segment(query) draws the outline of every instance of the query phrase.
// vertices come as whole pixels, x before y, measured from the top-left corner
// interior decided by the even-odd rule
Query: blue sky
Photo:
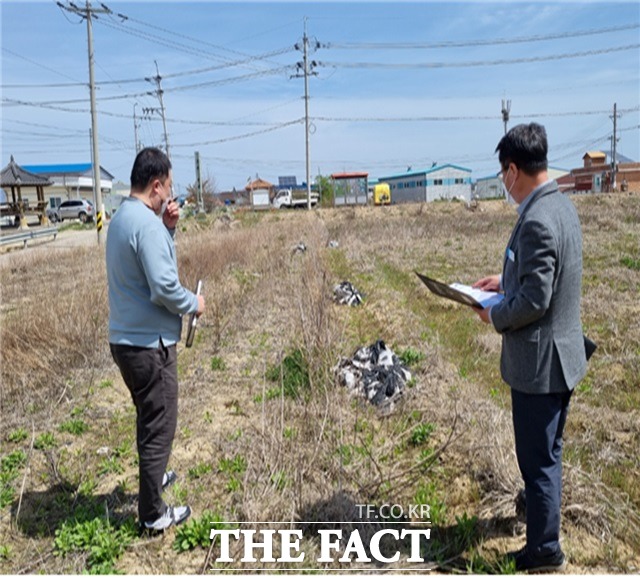
[[[309,81],[311,133],[311,176],[343,171],[368,171],[371,178],[448,162],[472,169],[474,179],[498,171],[494,148],[503,133],[501,99],[511,100],[511,125],[534,120],[547,126],[551,165],[569,169],[581,165],[585,150],[610,150],[613,103],[618,105],[618,152],[635,160],[640,160],[640,5],[636,2],[251,2],[103,2],[114,14],[100,16],[93,24],[100,164],[126,184],[135,153],[133,113],[137,115],[139,140],[144,145],[162,145],[164,132],[157,112],[142,118],[144,109],[160,108],[154,85],[144,78],[156,76],[156,61],[162,78],[170,150],[178,193],[195,180],[194,151],[200,151],[203,178],[212,177],[219,191],[242,187],[257,175],[275,183],[279,175],[296,175],[300,183],[305,178],[304,79],[294,77],[305,23],[313,49],[308,58],[316,63]],[[4,166],[12,153],[20,165],[89,162],[91,157],[86,23],[51,2],[0,1],[2,110],[0,163]]]

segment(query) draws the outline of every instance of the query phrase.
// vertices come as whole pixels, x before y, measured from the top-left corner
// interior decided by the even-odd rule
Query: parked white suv
[[[59,221],[64,221],[64,219],[78,219],[82,222],[92,221],[94,217],[94,209],[92,204],[86,199],[75,199],[62,202],[60,206],[53,210],[48,210],[48,216],[50,220],[54,222]]]

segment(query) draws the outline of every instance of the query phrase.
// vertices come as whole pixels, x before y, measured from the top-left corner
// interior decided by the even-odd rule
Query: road
[[[32,256],[44,252],[50,253],[53,251],[68,251],[77,247],[97,245],[97,233],[94,227],[90,230],[75,230],[67,229],[58,233],[55,240],[44,238],[30,241],[25,249],[21,244],[4,247],[0,250],[0,267],[4,267],[11,264],[16,259],[22,259],[27,256]],[[108,225],[103,228],[103,246],[106,239]]]

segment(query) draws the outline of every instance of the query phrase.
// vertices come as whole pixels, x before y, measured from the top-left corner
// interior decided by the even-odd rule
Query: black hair
[[[157,148],[149,147],[141,150],[137,155],[133,165],[130,178],[132,191],[140,192],[144,191],[153,180],[158,179],[164,182],[167,178],[171,169],[171,162],[164,152]]]
[[[501,139],[496,148],[495,152],[499,152],[499,161],[503,170],[507,169],[510,163],[514,163],[518,169],[531,176],[547,169],[547,156],[548,148],[546,130],[542,125],[535,123],[516,125]]]

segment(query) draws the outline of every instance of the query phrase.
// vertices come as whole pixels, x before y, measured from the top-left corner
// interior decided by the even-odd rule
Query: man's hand
[[[484,308],[485,309],[474,307],[472,307],[473,309],[478,315],[482,321],[488,324],[491,323],[489,316],[490,307]]]
[[[198,308],[196,312],[196,316],[199,317],[202,315],[205,309],[205,303],[204,298],[201,294],[197,296],[198,302]]]
[[[477,288],[483,291],[487,291],[500,292],[500,275],[493,275],[491,276],[485,277],[479,280],[472,285],[473,288]]]
[[[175,229],[176,226],[179,219],[179,207],[175,200],[170,200],[164,213],[162,217],[163,222],[165,226],[169,229]]]

